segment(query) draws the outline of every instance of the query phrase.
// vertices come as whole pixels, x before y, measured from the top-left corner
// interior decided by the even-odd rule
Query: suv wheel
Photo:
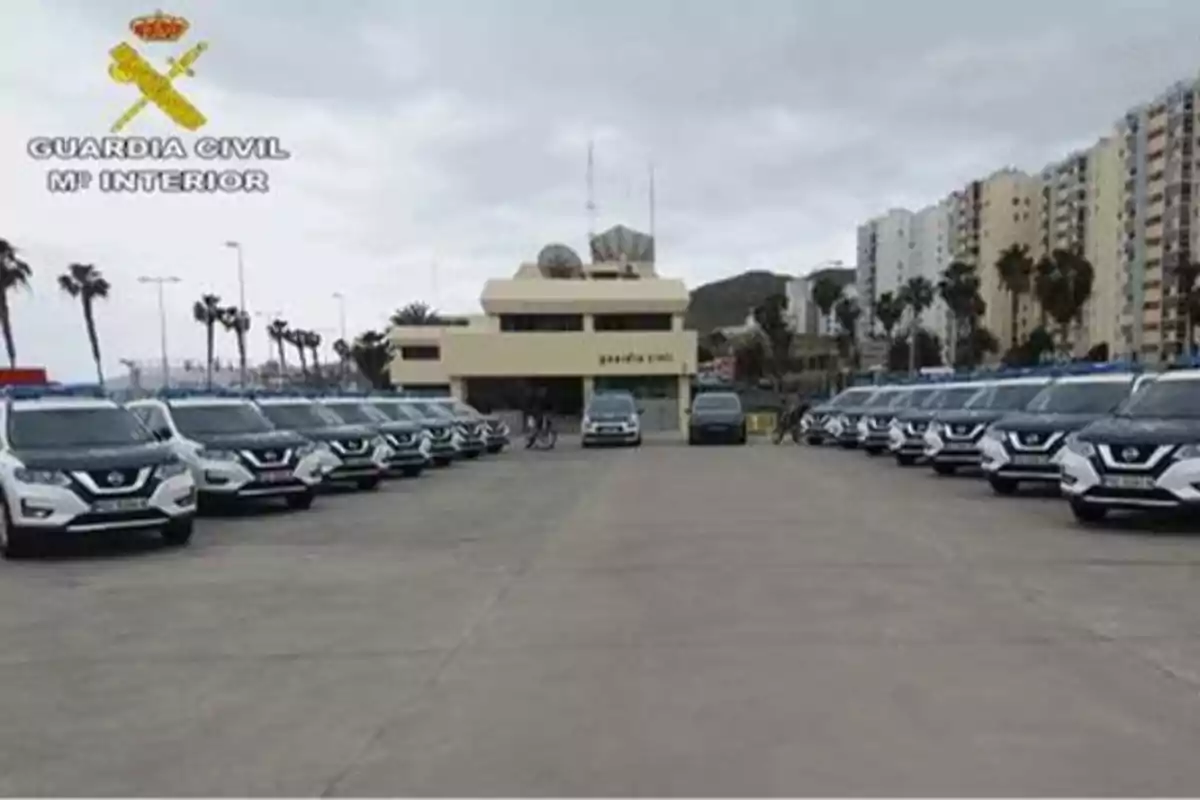
[[[1108,509],[1073,499],[1070,503],[1071,509],[1077,521],[1084,524],[1088,524],[1099,523],[1106,517]]]
[[[423,466],[408,466],[402,468],[401,473],[404,478],[419,478],[423,471]]]
[[[954,475],[956,471],[956,465],[950,464],[934,463],[933,468],[935,473],[941,476],[947,476]]]
[[[1015,494],[1018,488],[1018,481],[1008,478],[990,476],[988,479],[990,486],[997,495],[1009,496]]]
[[[32,538],[28,532],[13,525],[7,504],[0,501],[0,556],[7,560],[15,560],[27,557],[32,549]]]
[[[365,491],[369,491],[377,489],[381,481],[381,477],[377,475],[368,477],[360,478],[356,481],[356,485],[359,490]]]
[[[896,454],[895,458],[898,465],[904,467],[906,467],[914,465],[916,461],[916,456],[901,454]]]
[[[169,523],[164,527],[161,533],[162,538],[165,544],[169,546],[185,546],[189,543],[193,533],[193,519],[187,519],[185,520],[176,520]]]
[[[286,495],[286,503],[289,508],[295,510],[306,510],[311,507],[315,499],[316,493],[314,489],[308,489],[302,493]]]

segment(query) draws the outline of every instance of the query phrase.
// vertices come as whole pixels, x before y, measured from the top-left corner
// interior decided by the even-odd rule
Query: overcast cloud
[[[800,274],[823,259],[853,260],[855,225],[892,205],[921,206],[1006,163],[1033,169],[1102,135],[1125,109],[1197,70],[1200,2],[873,2],[869,0],[723,3],[672,0],[583,4],[547,0],[403,2],[199,0],[163,4],[98,0],[4,0],[0,10],[0,236],[19,246],[36,271],[33,292],[12,301],[20,362],[47,365],[57,378],[85,378],[92,372],[78,310],[55,290],[54,277],[71,261],[95,263],[113,282],[114,298],[97,312],[107,371],[119,372],[118,358],[157,358],[157,313],[152,290],[136,282],[140,274],[172,274],[184,281],[168,291],[172,360],[203,357],[203,330],[190,320],[190,302],[206,291],[237,299],[235,261],[224,240],[245,243],[248,305],[336,338],[339,315],[333,291],[345,293],[351,334],[381,324],[390,310],[419,299],[451,312],[475,312],[481,281],[510,272],[550,240],[586,250],[585,159],[587,140],[596,141],[598,224],[648,226],[647,164],[656,163],[660,270],[694,284],[755,267]],[[127,21],[158,6],[193,22],[185,42],[173,47],[139,46],[154,63],[202,38],[212,47],[177,86],[210,118],[205,135],[279,135],[294,158],[271,166],[272,190],[268,196],[172,196],[50,195],[45,188],[46,166],[25,155],[29,136],[101,135],[136,95],[107,77],[107,49],[128,38]],[[126,131],[140,136],[176,133],[162,114],[150,107]],[[267,346],[260,324],[251,334],[252,354],[261,358]],[[220,355],[233,356],[232,342],[221,341]]]

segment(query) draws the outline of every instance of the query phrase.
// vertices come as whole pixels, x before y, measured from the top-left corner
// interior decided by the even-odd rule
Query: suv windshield
[[[875,393],[863,406],[867,408],[881,408],[889,406],[897,397],[900,393],[895,390],[882,390]]]
[[[1126,404],[1119,413],[1123,416],[1138,418],[1177,418],[1200,419],[1200,378],[1190,378],[1179,380],[1158,380],[1139,390]]]
[[[1044,388],[1030,402],[1025,410],[1030,412],[1064,414],[1099,414],[1113,412],[1129,395],[1132,383],[1131,379],[1120,381],[1084,381],[1053,384]]]
[[[862,404],[869,396],[872,390],[864,389],[852,389],[843,392],[833,399],[829,405],[833,407],[842,407]]]
[[[13,448],[110,447],[139,444],[154,441],[152,434],[132,413],[122,408],[102,407],[94,408],[18,409],[9,416],[8,439]]]
[[[389,417],[375,407],[364,402],[340,402],[342,403],[325,404],[323,408],[337,417],[342,422],[347,424],[372,425],[389,421]]]
[[[1023,410],[1034,397],[1046,387],[1046,383],[1020,383],[1018,384],[997,384],[986,388],[964,406],[965,410]]]
[[[453,412],[439,404],[434,402],[416,402],[411,405],[416,411],[433,420],[440,421],[452,420],[456,417]]]
[[[938,391],[934,389],[916,389],[902,394],[893,405],[892,408],[897,409],[903,409],[920,408]]]
[[[189,405],[172,407],[171,414],[177,428],[184,436],[195,435],[212,435],[267,432],[274,429],[272,423],[251,404],[247,403],[227,403],[207,405]]]
[[[313,402],[304,403],[266,404],[260,407],[263,414],[278,428],[286,430],[302,430],[323,428],[343,424],[337,416]]]
[[[393,420],[404,422],[424,422],[422,415],[415,410],[401,403],[392,401],[375,401],[371,404],[375,409]]]
[[[697,410],[710,410],[737,411],[741,409],[740,399],[737,395],[725,393],[700,393],[694,401],[693,408]]]
[[[957,410],[962,408],[973,398],[982,392],[979,386],[974,387],[959,387],[940,390],[930,397],[922,408],[930,410]]]
[[[445,409],[456,415],[477,418],[482,416],[479,411],[464,402],[455,400],[449,401],[439,401],[439,405]]]
[[[619,396],[599,396],[593,398],[586,411],[587,415],[634,415],[635,407],[633,402],[629,397]]]

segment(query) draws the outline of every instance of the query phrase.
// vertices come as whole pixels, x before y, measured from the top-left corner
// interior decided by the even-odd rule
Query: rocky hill
[[[789,276],[763,271],[749,271],[739,275],[702,285],[690,292],[690,300],[685,320],[686,327],[704,334],[721,327],[737,326],[743,323],[751,310],[769,296],[785,291]]]

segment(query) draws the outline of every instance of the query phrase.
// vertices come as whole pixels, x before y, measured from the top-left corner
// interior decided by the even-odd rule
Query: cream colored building
[[[996,264],[1004,251],[1014,245],[1027,247],[1032,255],[1038,236],[1038,221],[1035,201],[1040,189],[1040,182],[1036,177],[1014,169],[1003,169],[980,181],[979,229],[977,273],[980,280],[980,294],[986,305],[983,323],[997,338],[1005,351],[1014,339],[1010,295],[1001,283]],[[1016,341],[1021,342],[1041,323],[1040,312],[1029,293],[1022,298],[1017,319]]]
[[[1093,293],[1084,313],[1086,349],[1107,342],[1110,358],[1122,355],[1120,320],[1124,289],[1121,248],[1122,244],[1121,218],[1122,198],[1121,160],[1116,137],[1108,137],[1101,140],[1088,151],[1087,225],[1084,234],[1084,255],[1093,268]]]
[[[592,263],[585,264],[567,247],[555,244],[543,249],[536,262],[522,264],[512,277],[486,281],[480,299],[483,315],[469,318],[465,326],[393,327],[389,335],[396,354],[390,368],[392,384],[408,389],[443,388],[489,412],[516,412],[523,408],[531,392],[546,392],[557,416],[576,419],[591,396],[600,389],[628,389],[639,399],[645,430],[684,430],[697,354],[697,333],[683,329],[689,296],[682,280],[660,277],[655,270],[652,238],[619,226],[592,240]]]

